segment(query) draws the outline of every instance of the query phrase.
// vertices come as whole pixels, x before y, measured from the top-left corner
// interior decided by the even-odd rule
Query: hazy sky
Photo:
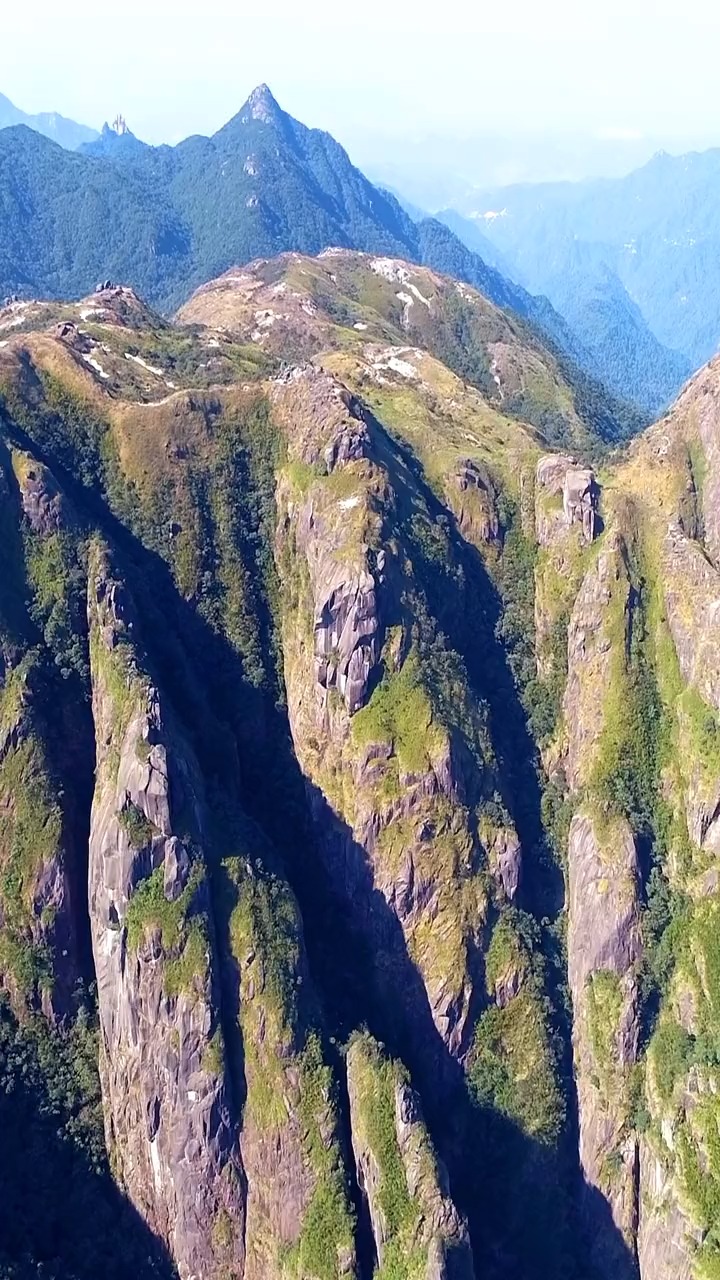
[[[697,137],[720,142],[720,97],[717,92],[717,62],[720,51],[720,7],[706,0],[437,0],[430,4],[393,0],[278,0],[249,4],[232,0],[127,0],[80,7],[49,0],[0,1],[0,89],[26,111],[54,109],[96,127],[122,109],[135,133],[149,141],[175,141],[191,132],[212,132],[236,111],[255,84],[267,80],[281,104],[308,124],[325,126],[351,147],[362,134],[418,134],[527,133],[531,130]]]

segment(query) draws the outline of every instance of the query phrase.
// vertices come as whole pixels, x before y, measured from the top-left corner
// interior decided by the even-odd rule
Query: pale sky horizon
[[[356,154],[370,138],[412,141],[431,133],[434,137],[581,135],[600,141],[686,140],[709,146],[720,142],[720,103],[716,91],[716,60],[720,42],[720,11],[704,0],[610,0],[577,5],[577,0],[514,0],[480,5],[448,0],[441,6],[398,0],[364,0],[363,5],[345,9],[330,0],[308,0],[304,7],[280,0],[265,11],[225,0],[204,7],[186,0],[133,0],[94,9],[91,22],[52,0],[37,0],[31,5],[10,7],[3,13],[0,55],[0,90],[25,111],[53,110],[97,128],[120,109],[137,135],[150,143],[175,142],[192,133],[212,133],[236,112],[256,83],[267,82],[283,108],[309,125],[326,128]]]

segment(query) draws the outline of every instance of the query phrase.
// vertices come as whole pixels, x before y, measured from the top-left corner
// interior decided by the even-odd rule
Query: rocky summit
[[[157,315],[131,288],[106,282],[79,303],[9,299],[0,315],[0,1268],[7,1280],[148,1276],[209,1280],[707,1280],[720,1275],[720,663],[720,363],[702,369],[662,420],[625,445],[614,412],[526,322],[467,284],[399,257],[330,248],[315,258],[294,252],[236,267],[198,290],[172,321]],[[259,91],[237,127],[277,128],[276,103]]]

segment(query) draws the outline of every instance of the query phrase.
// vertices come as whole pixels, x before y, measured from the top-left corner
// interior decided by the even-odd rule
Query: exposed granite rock
[[[308,465],[322,465],[327,474],[348,464],[368,457],[370,447],[367,423],[361,404],[336,378],[311,365],[291,369],[274,382],[271,391],[271,399],[277,418],[287,431],[292,455]]]
[[[563,509],[566,520],[569,525],[577,523],[581,525],[585,541],[589,543],[594,540],[596,528],[597,490],[593,471],[589,468],[570,469],[566,474],[563,489]]]
[[[565,669],[566,634],[569,616],[590,558],[588,549],[595,536],[597,525],[596,515],[599,491],[591,471],[575,467],[572,459],[563,455],[551,455],[540,460],[537,467],[535,487],[535,514],[533,535],[539,547],[535,568],[534,616],[535,620],[535,647],[538,677],[561,685]]]
[[[379,426],[370,420],[359,422],[335,380],[311,370],[274,385],[275,410],[287,435],[289,455],[320,466],[308,485],[299,485],[291,468],[280,480],[277,496],[279,515],[277,555],[283,578],[301,585],[287,596],[284,614],[284,660],[290,722],[297,755],[305,774],[321,852],[334,889],[351,907],[377,958],[378,982],[388,966],[404,976],[384,992],[392,1018],[401,1017],[413,1044],[437,1080],[448,1068],[447,1053],[459,1059],[467,1049],[472,1030],[472,986],[470,958],[479,941],[486,910],[486,890],[478,873],[483,855],[465,805],[465,769],[470,767],[434,719],[426,694],[408,694],[417,700],[419,755],[408,763],[382,731],[356,742],[355,720],[382,674],[380,656],[402,681],[409,643],[399,622],[398,602],[403,590],[403,548],[384,534],[384,514],[395,502]],[[519,850],[513,832],[487,833],[487,848],[498,837],[494,861],[501,896],[513,897],[519,877]],[[323,475],[328,441],[356,440],[361,431],[362,452]]]
[[[638,1149],[630,1118],[630,1074],[637,1057],[639,1037],[638,971],[641,954],[640,909],[640,872],[635,840],[627,822],[586,806],[575,813],[570,826],[568,850],[568,974],[573,1006],[573,1049],[579,1113],[579,1155],[586,1186],[582,1205],[596,1268],[601,1276],[631,1276],[638,1207]],[[584,579],[572,611],[568,636],[568,677],[563,703],[565,731],[564,773],[572,795],[592,793],[596,765],[606,723],[607,695],[614,681],[625,679],[632,590],[625,543],[617,531],[612,532]]]
[[[516,833],[511,829],[498,829],[490,834],[487,844],[490,868],[495,880],[508,902],[514,902],[520,886],[522,866],[522,852],[521,845]]]
[[[448,501],[457,519],[460,530],[464,537],[473,544],[498,544],[500,537],[500,523],[496,505],[497,495],[496,488],[486,468],[472,459],[464,459],[458,463],[448,477],[445,487]]]
[[[223,865],[235,899],[228,929],[231,956],[226,958],[228,980],[238,980],[238,1019],[242,1043],[234,1048],[242,1053],[245,1096],[241,1145],[248,1187],[245,1280],[262,1280],[316,1274],[320,1249],[324,1269],[335,1280],[356,1275],[355,1246],[332,1073],[323,1060],[319,1037],[306,1029],[315,1011],[315,998],[304,949],[299,911],[293,896],[283,882],[273,852],[257,840],[245,859],[229,860]],[[318,1214],[322,1217],[321,1237],[318,1241]]]
[[[183,833],[187,823],[202,838],[196,768],[178,732],[169,726],[160,693],[142,670],[133,605],[121,581],[114,576],[105,550],[95,545],[91,558],[89,593],[94,718],[97,742],[97,780],[90,834],[89,901],[101,1028],[101,1071],[108,1143],[119,1179],[141,1214],[168,1246],[183,1280],[215,1277],[230,1270],[242,1275],[244,1263],[244,1178],[221,1051],[222,1037],[218,1022],[216,963],[204,863],[197,846],[192,853]]]
[[[321,536],[315,546],[314,562],[317,569],[314,635],[317,683],[325,690],[336,688],[344,700],[349,712],[357,710],[365,702],[370,678],[379,657],[380,641],[375,579],[371,573],[362,569],[350,576],[339,567],[333,568],[330,552],[326,558],[322,552],[322,526]],[[299,536],[304,536],[301,526]]]
[[[570,455],[549,455],[540,459],[536,473],[536,536],[540,546],[550,546],[555,540],[559,531],[577,524],[586,543],[592,542],[596,534],[598,499],[598,487],[592,469],[579,466]]]
[[[700,439],[703,456],[703,479],[701,495],[704,539],[706,547],[715,564],[720,566],[720,389],[717,378],[717,371],[709,368],[702,371],[696,380],[690,383],[693,419]]]
[[[698,543],[686,536],[677,522],[671,521],[662,546],[662,577],[666,616],[683,678],[717,714],[720,710],[720,652],[717,641],[720,612],[720,574]],[[720,853],[720,779],[698,752],[688,713],[681,703],[677,713],[681,733],[688,746],[680,761],[685,779],[685,808],[689,835],[697,846],[713,853]]]
[[[673,1174],[666,1162],[655,1153],[649,1138],[643,1137],[640,1142],[640,1214],[637,1241],[637,1251],[641,1280],[693,1280],[694,1272],[693,1257],[702,1234],[688,1222],[678,1203]]]
[[[393,1258],[413,1264],[413,1272],[425,1280],[475,1280],[467,1226],[450,1197],[446,1171],[435,1154],[423,1118],[419,1097],[406,1081],[403,1069],[383,1056],[376,1043],[366,1036],[355,1038],[347,1053],[347,1074],[353,1145],[359,1186],[369,1208],[379,1267]],[[389,1217],[386,1180],[400,1177],[402,1184],[394,1189],[394,1196],[407,1201],[401,1219]]]
[[[639,870],[635,841],[626,822],[617,819],[608,830],[599,832],[597,822],[582,811],[573,818],[570,829],[568,863],[568,975],[573,1004],[573,1043],[580,1126],[579,1158],[587,1187],[585,1210],[596,1265],[603,1276],[631,1276],[630,1252],[633,1248],[638,1217],[637,1188],[638,1143],[631,1127],[629,1100],[629,1072],[637,1057],[639,1032],[637,971],[641,953],[638,886]],[[609,1205],[618,1236],[603,1226],[603,1200]]]
[[[678,712],[678,721],[683,742],[688,746],[682,757],[682,768],[685,784],[684,792],[685,814],[690,839],[698,848],[717,856],[720,852],[720,779],[715,771],[707,767],[707,762],[699,756],[693,731],[687,714],[680,705]],[[713,894],[720,885],[719,878],[720,868],[712,866],[705,874],[703,881],[703,893]]]
[[[536,470],[536,486],[553,496],[562,494],[567,472],[576,466],[576,459],[570,455],[558,454],[546,455],[539,460]]]
[[[472,874],[479,856],[471,835],[450,750],[434,758],[430,770],[419,778],[400,773],[402,799],[378,812],[361,765],[356,763],[353,769],[357,799],[354,839],[369,854],[374,881],[401,927],[410,956],[421,972],[435,1029],[453,1056],[461,1057],[470,1042],[473,984],[470,973],[470,956],[478,941],[486,910],[484,891]],[[406,1012],[411,1025],[414,1019],[411,1006]]]
[[[563,702],[567,739],[565,773],[571,790],[576,791],[588,782],[593,769],[595,752],[604,724],[604,692],[609,688],[612,675],[614,652],[610,613],[611,607],[620,618],[621,624],[614,637],[615,645],[624,645],[626,630],[625,622],[630,598],[630,581],[623,539],[616,533],[611,533],[596,561],[587,572],[573,608],[568,631],[568,676]]]
[[[66,502],[49,470],[26,455],[16,454],[14,460],[15,471],[20,491],[23,513],[30,527],[35,533],[46,536],[59,531],[65,523]]]
[[[503,1009],[507,1008],[511,1002],[520,992],[525,976],[523,968],[512,962],[505,969],[496,975],[492,994],[498,1008]]]
[[[374,556],[363,539],[364,525],[372,521],[369,497],[362,482],[365,471],[361,470],[345,496],[313,491],[297,515],[296,536],[298,549],[305,557],[310,575],[313,604],[314,653],[317,687],[323,703],[329,690],[337,689],[351,713],[366,701],[369,680],[379,658],[382,636],[377,587],[386,553]],[[291,434],[292,456],[330,476],[368,458],[369,448],[367,425],[357,403],[335,379],[311,368],[296,370],[273,386],[275,412]],[[350,545],[355,529],[358,535],[355,545]]]
[[[683,677],[687,683],[694,686],[709,705],[720,712],[720,652],[717,645],[717,629],[720,618],[720,575],[699,544],[686,536],[676,521],[670,521],[662,548],[662,578],[667,619]]]

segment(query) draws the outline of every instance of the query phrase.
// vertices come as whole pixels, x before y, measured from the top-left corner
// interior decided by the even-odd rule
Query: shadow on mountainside
[[[18,1027],[5,1006],[0,1005],[0,1277],[4,1280],[96,1280],[100,1275],[108,1280],[176,1280],[176,1273],[164,1248],[114,1182],[99,1145],[88,1136],[88,1119],[83,1107],[70,1105],[70,1087],[67,1076],[47,1074],[53,1052],[51,1034],[44,1030],[36,1036],[31,1027]],[[103,1132],[100,1111],[93,1119],[99,1133]]]
[[[212,805],[239,803],[279,852],[301,908],[311,972],[322,999],[329,1034],[343,1042],[355,1028],[365,1026],[409,1067],[421,1095],[432,1138],[449,1171],[453,1198],[469,1220],[479,1280],[596,1280],[583,1266],[578,1234],[566,1213],[578,1176],[575,1138],[570,1134],[560,1153],[532,1139],[502,1113],[478,1105],[457,1060],[450,1055],[435,1026],[422,977],[410,957],[399,920],[374,883],[366,852],[316,788],[303,778],[294,751],[285,707],[277,702],[271,679],[265,689],[249,686],[239,654],[178,591],[167,564],[110,511],[104,497],[74,479],[22,431],[14,429],[19,442],[51,469],[89,526],[97,526],[120,553],[120,565],[137,605],[154,675],[181,720],[202,767]],[[502,605],[480,557],[453,528],[453,546],[465,575],[464,610],[450,609],[448,599],[428,571],[422,585],[448,639],[465,660],[474,695],[488,702],[493,739],[504,781],[504,798],[528,853],[540,847],[543,835],[535,748],[507,659],[496,633]],[[633,1261],[613,1226],[608,1212],[601,1231],[627,1255],[627,1272],[615,1263],[613,1280],[632,1276]],[[309,810],[317,826],[331,833],[331,864],[320,855]],[[524,905],[532,909],[535,870],[526,873]],[[429,510],[448,516],[423,482]],[[553,901],[557,901],[560,871],[554,867]],[[235,1021],[237,1009],[224,1008],[224,1022]],[[401,465],[418,466],[410,454]]]
[[[316,977],[320,977],[333,1032],[344,1041],[355,1028],[364,1026],[410,1069],[414,1086],[418,1089],[433,1142],[448,1170],[452,1197],[470,1224],[477,1280],[597,1280],[583,1260],[591,1251],[567,1207],[575,1190],[573,1165],[558,1150],[529,1136],[510,1117],[478,1103],[457,1060],[450,1054],[433,1021],[424,981],[409,954],[399,919],[375,885],[366,852],[316,787],[308,783],[311,808],[329,838],[324,857],[325,866],[298,890]],[[599,1234],[604,1240],[602,1254],[612,1260],[612,1280],[635,1280],[635,1261],[612,1221],[606,1199],[598,1192],[588,1188],[585,1206],[593,1237]],[[345,890],[330,885],[327,876],[328,863],[332,863]],[[324,941],[325,953],[318,964],[318,936]],[[327,994],[332,991],[335,1003],[328,1008]],[[315,892],[322,885],[323,901]]]
[[[585,1277],[589,1237],[602,1236],[603,1247],[594,1249],[595,1256],[612,1260],[610,1272],[621,1280],[637,1275],[636,1261],[613,1222],[607,1200],[601,1192],[584,1184],[578,1162],[578,1113],[572,1054],[572,1032],[564,951],[557,934],[565,903],[564,875],[544,825],[541,761],[520,686],[535,676],[532,568],[517,550],[501,594],[478,548],[465,539],[454,516],[429,487],[420,461],[406,443],[392,436],[369,414],[369,424],[397,492],[399,510],[407,525],[415,491],[420,493],[431,517],[447,532],[456,576],[425,554],[422,544],[414,548],[413,569],[449,646],[461,655],[474,697],[486,706],[501,795],[521,842],[523,856],[518,905],[535,917],[542,931],[548,993],[552,1002],[554,1027],[562,1047],[560,1064],[568,1117],[557,1148],[547,1147],[524,1134],[513,1121],[463,1098],[458,1105],[460,1139],[457,1152],[446,1157],[463,1192],[462,1199],[480,1258],[486,1259],[483,1275],[526,1280],[533,1276]],[[437,1111],[436,1134],[448,1123],[441,1106]]]

